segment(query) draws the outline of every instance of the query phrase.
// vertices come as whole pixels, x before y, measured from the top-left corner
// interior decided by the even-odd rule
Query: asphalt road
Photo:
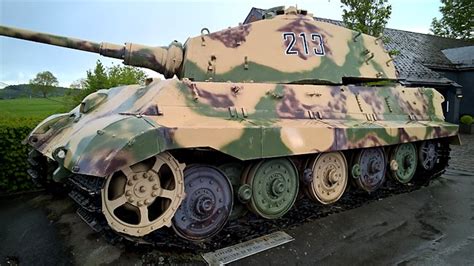
[[[454,151],[452,167],[445,175],[433,181],[431,185],[410,193],[397,195],[374,202],[352,210],[332,215],[306,224],[286,232],[295,237],[294,241],[234,263],[236,265],[288,265],[343,264],[366,265],[394,264],[409,265],[474,265],[474,189],[473,152],[465,149],[474,150],[474,138],[470,138],[470,146],[464,146],[463,152]],[[55,198],[43,193],[12,198],[0,198],[0,265],[16,264],[25,265],[108,265],[133,265],[188,262],[195,263],[204,263],[199,255],[164,252],[150,248],[139,249],[128,246],[107,244],[105,240],[92,231],[74,212],[73,203],[67,198]]]

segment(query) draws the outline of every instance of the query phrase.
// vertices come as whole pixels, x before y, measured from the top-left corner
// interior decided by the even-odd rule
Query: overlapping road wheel
[[[351,172],[355,180],[358,187],[370,193],[374,191],[380,187],[383,183],[385,179],[386,169],[386,160],[384,150],[381,148],[369,148],[365,149],[361,149],[356,155],[354,159]]]
[[[144,161],[122,169],[107,177],[105,184],[101,192],[102,198],[102,209],[110,227],[118,232],[137,237],[145,235],[164,226],[171,227],[171,220],[184,197],[184,186],[183,171],[184,165],[180,165],[178,162],[171,154],[164,152]],[[161,208],[164,204],[168,207],[165,209]],[[162,184],[169,184],[166,188]]]
[[[311,170],[312,176],[311,180],[307,187],[307,191],[309,195],[313,200],[318,201],[323,204],[328,204],[336,202],[344,194],[348,181],[348,169],[346,160],[344,156],[341,152],[331,152],[327,153],[323,153],[316,156],[309,162],[308,166]]]
[[[251,189],[251,197],[248,206],[253,212],[267,219],[275,219],[280,217],[290,210],[294,203],[298,195],[299,182],[297,170],[294,165],[289,159],[283,158],[264,160],[251,167],[245,179],[245,183],[249,185]]]
[[[238,197],[238,192],[241,185],[241,176],[244,169],[243,164],[236,162],[230,162],[232,163],[227,163],[219,166],[219,168],[226,176],[231,182],[234,194],[234,203],[232,211],[229,219],[234,220],[239,218],[246,214],[248,210],[246,206],[242,204]]]
[[[232,185],[225,175],[218,169],[212,166],[198,165],[187,168],[184,172],[185,188],[186,196],[181,205],[178,209],[173,219],[173,228],[178,235],[188,240],[197,241],[203,240],[211,237],[219,232],[224,226],[228,220],[233,207],[233,196]]]
[[[392,178],[399,182],[404,184],[409,182],[414,176],[417,168],[417,154],[415,145],[411,143],[398,144],[391,152],[390,155],[390,174]]]
[[[421,168],[427,171],[429,171],[433,170],[435,166],[438,159],[437,144],[436,142],[432,141],[423,141],[420,146],[419,148],[418,157],[419,163]]]

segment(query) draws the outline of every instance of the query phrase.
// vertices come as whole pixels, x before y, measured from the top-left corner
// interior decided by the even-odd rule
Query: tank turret
[[[163,74],[168,78],[176,74],[179,79],[186,78],[193,81],[292,83],[319,84],[342,84],[356,81],[391,80],[397,79],[395,68],[389,54],[383,47],[381,39],[328,23],[315,20],[311,14],[293,7],[287,8],[280,7],[267,10],[262,20],[211,33],[208,29],[204,28],[200,36],[189,38],[184,46],[175,41],[167,47],[152,47],[138,44],[126,43],[122,45],[106,43],[99,43],[1,26],[0,35],[92,52],[105,56],[121,59],[128,65],[148,68]]]

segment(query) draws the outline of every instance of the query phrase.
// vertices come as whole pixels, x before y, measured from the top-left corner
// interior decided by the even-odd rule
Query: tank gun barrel
[[[20,39],[58,46],[79,50],[97,53],[104,56],[123,60],[124,64],[134,66],[147,68],[158,72],[169,78],[176,74],[179,74],[183,60],[183,49],[181,44],[176,41],[172,42],[168,47],[155,47],[131,43],[126,43],[122,45],[104,42],[98,43],[80,39],[66,37],[44,33],[36,32],[12,27],[0,26],[0,35]]]

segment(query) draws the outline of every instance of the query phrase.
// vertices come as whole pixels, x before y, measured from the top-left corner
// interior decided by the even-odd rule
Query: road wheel
[[[312,199],[323,204],[328,204],[336,202],[344,194],[348,181],[348,168],[346,160],[344,156],[341,152],[330,152],[320,154],[311,159],[308,166],[312,174],[310,183],[307,186],[307,191]]]
[[[164,152],[144,161],[122,169],[107,177],[105,184],[101,192],[103,214],[104,214],[111,228],[118,232],[137,237],[145,235],[164,226],[170,227],[172,218],[180,205],[184,197],[184,188],[183,171],[184,165],[180,165],[178,162],[171,154]],[[169,206],[165,209],[161,208],[164,205]],[[167,184],[166,189],[163,184]]]

